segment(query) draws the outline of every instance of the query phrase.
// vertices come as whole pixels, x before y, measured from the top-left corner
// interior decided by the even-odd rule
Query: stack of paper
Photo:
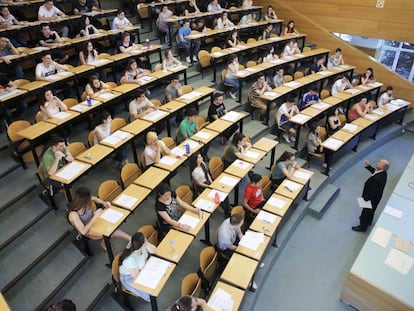
[[[245,152],[245,156],[248,157],[256,159],[261,155],[257,152],[254,152],[250,150],[248,150]]]
[[[375,243],[384,248],[386,248],[390,239],[393,233],[379,226],[375,228],[375,230],[373,234],[372,233],[371,241]]]
[[[405,275],[409,272],[411,268],[414,263],[414,258],[410,256],[399,250],[392,248],[390,252],[385,261],[385,264],[396,270],[402,274]]]

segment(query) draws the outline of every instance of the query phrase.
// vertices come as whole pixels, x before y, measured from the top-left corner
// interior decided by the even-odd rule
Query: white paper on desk
[[[396,105],[389,103],[385,104],[387,105],[383,105],[385,106],[387,110],[394,111],[400,109],[400,107]]]
[[[161,117],[167,114],[167,113],[160,110],[155,110],[145,115],[145,116],[142,118],[150,121],[154,121],[160,117]]]
[[[229,194],[218,190],[211,190],[208,195],[209,198],[213,198],[213,199],[215,198],[215,194],[218,193],[219,195],[220,202],[224,201],[228,195]]]
[[[156,78],[151,76],[146,75],[148,76],[144,76],[139,79],[140,80],[148,82]]]
[[[248,157],[255,159],[259,158],[260,154],[261,153],[250,151],[251,150],[247,150],[245,153],[245,156]]]
[[[59,72],[58,72],[54,75],[62,77],[68,76],[73,74],[72,73],[67,71],[61,71]]]
[[[233,310],[234,301],[231,297],[231,295],[219,287],[215,292],[210,298],[207,304],[211,308],[216,311],[229,311]]]
[[[284,206],[286,202],[282,200],[275,197],[271,197],[267,202],[266,204],[279,208],[284,208]]]
[[[403,106],[405,106],[409,104],[410,103],[406,101],[401,99],[394,99],[393,101],[392,99],[390,103],[394,105],[402,107]]]
[[[64,168],[54,176],[68,180],[75,176],[86,167],[86,165],[82,163],[75,161],[64,166]]]
[[[81,104],[77,104],[73,106],[69,109],[79,112],[82,112],[88,109],[88,107],[84,105]]]
[[[185,94],[181,96],[181,98],[186,100],[190,100],[197,97],[193,92],[192,92]]]
[[[273,214],[265,211],[261,210],[257,215],[256,217],[260,220],[264,221],[264,222],[272,224],[274,223],[276,219],[276,215]]]
[[[353,88],[352,88],[345,91],[348,93],[353,94],[360,92],[358,91],[360,90]]]
[[[399,250],[392,248],[390,252],[385,261],[385,264],[396,270],[402,274],[405,275],[408,273],[414,263],[414,258],[410,256]]]
[[[131,134],[127,132],[120,130],[115,131],[112,135],[113,136],[121,139],[124,140],[131,136]]]
[[[240,114],[238,112],[232,111],[227,112],[225,115],[224,114],[221,118],[221,119],[226,120],[232,122],[234,122],[238,118]]]
[[[254,72],[257,70],[254,68],[248,67],[250,68],[245,68],[246,71],[250,72]]]
[[[20,92],[21,91],[17,89],[13,89],[15,90],[6,91],[0,95],[0,99],[1,98],[9,96],[16,94]]]
[[[191,216],[186,214],[183,214],[179,220],[178,219],[178,223],[187,225],[191,227],[191,228],[195,228],[198,224],[200,221],[198,217]]]
[[[173,147],[175,148],[171,149],[171,153],[181,157],[182,156],[185,154],[185,150],[181,148],[177,147]]]
[[[378,82],[374,82],[369,84],[373,87],[378,87],[384,85],[382,83]]]
[[[196,138],[198,138],[196,137],[203,139],[207,139],[211,137],[211,135],[212,134],[208,133],[202,131],[200,131],[198,132],[191,137]]]
[[[346,123],[343,128],[343,129],[348,131],[353,132],[358,129],[357,125],[355,125],[350,123]]]
[[[264,234],[260,232],[257,232],[247,231],[240,241],[238,245],[243,246],[253,250],[256,251],[260,244],[264,242]]]
[[[378,115],[372,114],[366,114],[364,117],[367,119],[374,121],[378,119]]]
[[[110,136],[109,136],[103,139],[102,142],[112,145],[115,145],[119,143],[122,139],[118,138],[120,137],[116,137],[112,135]]]
[[[121,194],[118,199],[113,202],[117,204],[117,205],[128,208],[132,208],[138,200],[137,198],[125,194]]]
[[[98,59],[100,60],[96,60],[90,63],[90,65],[100,66],[111,62],[111,60],[105,59]]]
[[[371,201],[370,200],[366,201],[361,197],[359,197],[357,198],[358,206],[362,208],[367,208],[372,209]]]
[[[283,56],[283,59],[286,60],[291,60],[295,58],[292,56]]]
[[[166,273],[170,264],[168,261],[158,258],[152,255],[148,260],[144,267],[140,272],[138,276],[134,281],[136,283],[144,286],[150,288],[155,289],[162,278]]]
[[[295,57],[303,57],[306,55],[299,53],[297,54],[292,55]]]
[[[274,59],[270,61],[270,62],[274,64],[278,64],[283,63],[283,60],[279,59]]]
[[[184,141],[183,143],[184,145],[188,143],[190,147],[190,149],[197,149],[199,147],[199,143],[193,140],[187,139],[189,140]]]
[[[303,114],[298,113],[300,114],[297,114],[291,118],[290,117],[289,121],[301,124],[306,123],[310,118],[311,120],[311,117]]]
[[[385,113],[381,108],[376,108],[378,109],[373,110],[373,114],[374,113],[381,116],[382,115],[386,114]]]
[[[53,116],[53,117],[61,120],[66,118],[70,116],[70,113],[64,112],[60,112],[54,115]]]
[[[116,224],[114,223],[118,222],[123,216],[123,213],[120,212],[110,208],[107,208],[103,213],[99,218],[100,218],[108,222]]]
[[[401,219],[403,215],[403,211],[399,210],[388,205],[386,205],[385,209],[384,207],[384,212],[389,215],[394,217],[398,219]]]
[[[160,159],[159,163],[169,166],[173,166],[177,161],[177,160],[178,159],[167,156],[165,156]]]
[[[193,205],[196,207],[206,211],[210,212],[214,209],[215,205],[213,202],[207,200],[200,198],[202,199],[197,200],[197,202]]]
[[[330,71],[320,71],[316,73],[323,76],[326,76],[332,74]]]
[[[288,188],[293,192],[298,191],[301,185],[295,182],[289,180],[285,180],[284,186],[287,188]]]
[[[49,50],[49,48],[47,47],[39,46],[37,47],[33,47],[34,50],[41,51]]]
[[[263,95],[267,96],[271,96],[271,97],[279,95],[275,92],[271,91],[267,91],[263,93],[265,94]]]
[[[379,226],[377,226],[371,238],[371,241],[375,243],[384,248],[386,248],[389,241],[392,235],[392,232],[383,228]]]
[[[343,143],[343,141],[330,137],[331,138],[329,138],[323,142],[323,146],[329,149],[331,149],[335,150],[339,148]]]
[[[294,81],[291,81],[284,84],[284,85],[289,87],[294,88],[301,86],[302,84],[298,82]]]
[[[221,183],[225,185],[231,186],[231,187],[235,186],[238,182],[238,180],[227,176],[222,176],[219,181]]]
[[[219,57],[225,54],[221,53],[223,52],[215,52],[210,54],[214,57]]]
[[[311,174],[301,171],[296,170],[293,175],[295,177],[301,179],[307,180],[311,178]]]
[[[239,71],[234,75],[239,76],[244,76],[250,73],[248,72],[250,71],[245,70],[241,70]]]
[[[236,160],[231,164],[243,170],[244,169],[246,169],[249,165],[250,164],[246,162],[241,160]]]
[[[110,99],[116,96],[116,95],[110,92],[107,92],[100,94],[98,97],[105,99]]]
[[[326,108],[330,106],[329,104],[323,102],[320,102],[316,103],[312,105],[311,106],[311,107],[321,110]]]

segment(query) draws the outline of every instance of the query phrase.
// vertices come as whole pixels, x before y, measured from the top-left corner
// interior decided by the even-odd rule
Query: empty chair
[[[91,147],[95,144],[94,143],[95,131],[93,130],[89,132],[88,137],[88,146]]]
[[[196,297],[200,297],[201,293],[201,280],[197,273],[190,273],[185,276],[182,281],[181,286],[181,296],[185,296],[188,295]]]
[[[160,107],[161,105],[161,101],[158,99],[152,99],[150,100],[152,104],[156,107]]]
[[[161,139],[165,144],[167,148],[171,149],[175,147],[176,146],[176,142],[175,141],[172,137],[166,136]]]
[[[208,293],[217,275],[218,256],[216,251],[213,246],[208,246],[203,249],[200,254],[200,265],[199,274],[201,278],[202,282],[202,286],[206,293]]]
[[[252,67],[257,65],[257,62],[252,60],[249,60],[246,65],[247,68]]]
[[[325,89],[323,89],[320,93],[320,99],[322,99],[326,98],[330,96],[330,91]]]
[[[67,147],[67,149],[74,158],[81,153],[87,149],[83,142],[74,142],[72,143],[70,143]]]
[[[294,80],[300,79],[300,78],[304,77],[304,73],[300,71],[296,71],[294,74]]]
[[[158,232],[156,228],[152,225],[143,225],[136,231],[143,233],[147,240],[152,244],[156,246],[158,245]]]
[[[110,202],[114,200],[122,191],[121,187],[116,180],[107,180],[100,184],[100,185],[98,189],[98,197],[102,200],[106,202],[108,201]]]
[[[111,131],[112,133],[119,129],[127,124],[126,120],[123,118],[114,118],[111,123]]]
[[[244,218],[245,214],[245,211],[243,206],[239,205],[235,206],[234,206],[231,211],[231,215],[239,214],[243,216]]]
[[[154,70],[155,71],[159,71],[163,69],[163,65],[160,63],[159,63],[155,65]]]
[[[223,164],[222,158],[218,157],[219,156],[215,156],[211,158],[209,162],[209,169],[211,176],[213,180],[217,178],[223,171],[224,167],[224,162]]]
[[[271,179],[268,175],[263,175],[262,178],[262,190],[263,198],[266,200],[270,197],[271,193],[272,184]]]
[[[67,98],[63,100],[63,103],[66,105],[68,109],[76,105],[77,103],[78,105],[78,100],[74,98]]]
[[[193,198],[193,193],[191,189],[188,185],[182,185],[178,187],[177,187],[175,192],[176,192],[177,197],[178,197],[185,202],[190,205],[192,204]]]
[[[22,167],[26,169],[27,167],[25,163],[33,161],[33,157],[30,151],[30,147],[29,142],[17,133],[31,126],[31,122],[24,120],[18,120],[20,121],[15,121],[8,126],[7,131],[7,135],[9,142],[13,149],[14,153]]]
[[[190,85],[184,85],[183,84],[182,89],[181,91],[183,95],[191,92],[192,90],[193,92],[193,87]]]
[[[127,163],[122,167],[121,172],[121,180],[122,186],[124,189],[134,182],[134,180],[139,177],[142,173],[141,169],[139,167],[136,163]]]
[[[290,75],[284,75],[284,80],[285,84],[287,82],[289,82],[293,80],[293,77]]]
[[[302,52],[306,52],[311,51],[311,48],[309,46],[305,46],[305,48],[304,46]]]
[[[204,50],[200,50],[198,54],[198,58],[200,67],[200,70],[202,78],[203,80],[204,76],[203,69],[206,68],[210,67],[211,63],[210,57],[210,53],[208,51]]]

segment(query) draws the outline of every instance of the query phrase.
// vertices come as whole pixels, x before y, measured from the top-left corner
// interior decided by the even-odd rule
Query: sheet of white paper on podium
[[[384,248],[386,248],[390,239],[393,233],[379,226],[377,228],[376,226],[374,233],[372,234],[371,241],[375,243]]]
[[[109,208],[104,211],[104,213],[98,218],[101,218],[111,223],[115,223],[121,219],[123,215],[121,212]]]
[[[409,271],[414,263],[414,258],[404,253],[399,250],[392,248],[390,252],[385,261],[385,264],[399,272],[404,275],[406,275]]]
[[[370,200],[366,201],[361,197],[358,197],[357,199],[359,207],[363,208],[367,208],[372,209],[371,201]]]

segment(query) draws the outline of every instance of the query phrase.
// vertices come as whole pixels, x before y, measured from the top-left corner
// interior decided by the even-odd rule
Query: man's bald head
[[[378,160],[376,164],[376,168],[377,170],[381,170],[386,171],[389,167],[389,161],[385,159],[382,159]]]

